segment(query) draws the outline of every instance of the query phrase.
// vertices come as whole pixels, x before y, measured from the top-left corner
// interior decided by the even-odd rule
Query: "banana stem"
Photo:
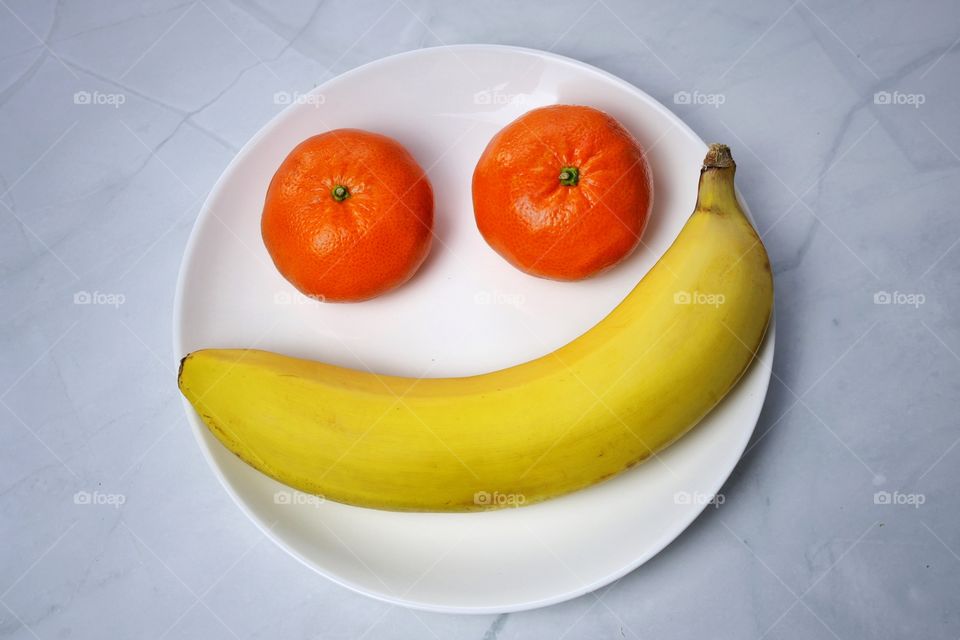
[[[735,167],[735,163],[733,160],[732,155],[728,146],[722,144],[714,143],[709,146],[709,148],[703,164],[703,169],[712,168],[720,168]]]
[[[696,210],[711,210],[721,213],[728,210],[730,205],[736,206],[737,202],[734,187],[734,178],[736,166],[728,146],[720,144],[711,144],[705,158],[701,172]]]

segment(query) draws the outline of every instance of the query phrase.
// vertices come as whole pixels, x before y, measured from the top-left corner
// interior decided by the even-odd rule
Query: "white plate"
[[[540,51],[501,46],[469,45],[418,50],[383,59],[338,76],[285,109],[243,148],[213,188],[191,234],[181,269],[175,306],[174,350],[178,357],[198,348],[255,347],[388,374],[439,376],[477,374],[545,355],[589,329],[615,307],[671,243],[694,207],[698,173],[706,146],[683,122],[644,92],[609,74],[579,62]],[[514,611],[558,602],[596,589],[634,569],[666,546],[693,521],[731,472],[752,433],[766,393],[774,344],[772,328],[756,363],[724,402],[687,436],[660,457],[598,486],[531,507],[476,514],[417,514],[384,512],[308,500],[243,464],[213,438],[188,404],[187,414],[205,456],[235,501],[278,545],[331,580],[375,598],[428,610],[480,613]],[[508,265],[486,245],[475,227],[470,197],[471,172],[488,140],[503,126],[530,108],[557,103],[587,104],[610,113],[631,130],[647,150],[655,182],[655,206],[642,245],[629,260],[599,278],[577,283],[560,283],[529,277]],[[353,305],[326,305],[304,299],[276,273],[261,241],[259,222],[265,189],[279,163],[296,144],[311,135],[342,126],[382,132],[401,141],[428,171],[435,191],[437,242],[421,271],[407,285],[375,300]]]

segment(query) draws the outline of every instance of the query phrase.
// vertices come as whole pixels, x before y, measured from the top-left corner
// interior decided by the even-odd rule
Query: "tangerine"
[[[412,156],[399,142],[387,136],[356,129],[338,129],[311,137],[294,148],[281,164],[268,187],[261,222],[262,239],[277,269],[297,289],[308,296],[334,302],[355,302],[378,296],[406,282],[422,264],[431,246],[434,202],[432,188],[425,173]]]
[[[474,171],[472,188],[475,219],[480,232],[491,247],[517,268],[534,275],[557,280],[578,280],[600,273],[625,259],[637,247],[648,219],[654,194],[651,176],[643,148],[616,119],[600,111],[586,106],[557,105],[531,110],[506,126],[489,142]]]

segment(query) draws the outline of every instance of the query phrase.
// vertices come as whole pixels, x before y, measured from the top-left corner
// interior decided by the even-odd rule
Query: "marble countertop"
[[[960,225],[955,196],[960,178],[960,4],[946,0],[923,3],[691,2],[344,2],[1,0],[0,7],[0,262],[3,304],[0,334],[0,638],[579,638],[583,637],[840,638],[956,638],[960,633],[960,432],[956,410],[960,389]],[[770,393],[750,447],[722,491],[726,497],[648,564],[596,593],[540,610],[496,616],[454,616],[411,611],[359,596],[320,577],[265,539],[224,492],[196,446],[172,380],[171,311],[178,266],[201,200],[238,149],[278,111],[275,91],[304,91],[347,69],[399,51],[476,41],[547,49],[588,62],[636,84],[675,111],[705,139],[726,141],[739,149],[740,183],[773,259],[777,285],[777,347]]]

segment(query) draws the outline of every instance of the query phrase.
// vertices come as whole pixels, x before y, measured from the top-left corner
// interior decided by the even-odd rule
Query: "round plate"
[[[540,51],[501,46],[469,45],[418,50],[382,59],[339,76],[305,95],[283,94],[292,102],[242,149],[211,191],[189,240],[180,273],[175,306],[174,350],[178,357],[196,349],[254,347],[381,373],[425,377],[460,376],[496,370],[544,355],[580,335],[610,313],[669,246],[694,208],[699,168],[707,146],[664,106],[628,83],[583,63]],[[324,502],[288,489],[242,463],[210,434],[189,405],[186,412],[205,456],[235,501],[279,546],[333,581],[375,598],[427,610],[484,613],[514,611],[554,603],[589,592],[629,572],[661,550],[693,521],[733,470],[756,424],[768,385],[774,342],[771,328],[757,361],[727,398],[701,424],[656,459],[597,486],[533,506],[472,514],[394,513]],[[486,245],[475,226],[470,195],[472,170],[486,144],[499,129],[531,108],[559,103],[585,104],[604,110],[624,124],[646,148],[655,183],[655,206],[641,246],[627,261],[601,276],[575,284],[531,278],[510,266]],[[436,198],[436,239],[430,256],[414,279],[388,295],[361,304],[324,304],[301,297],[275,270],[260,238],[260,215],[265,192],[275,170],[292,147],[311,135],[342,127],[367,129],[394,137],[408,148],[430,175]]]

